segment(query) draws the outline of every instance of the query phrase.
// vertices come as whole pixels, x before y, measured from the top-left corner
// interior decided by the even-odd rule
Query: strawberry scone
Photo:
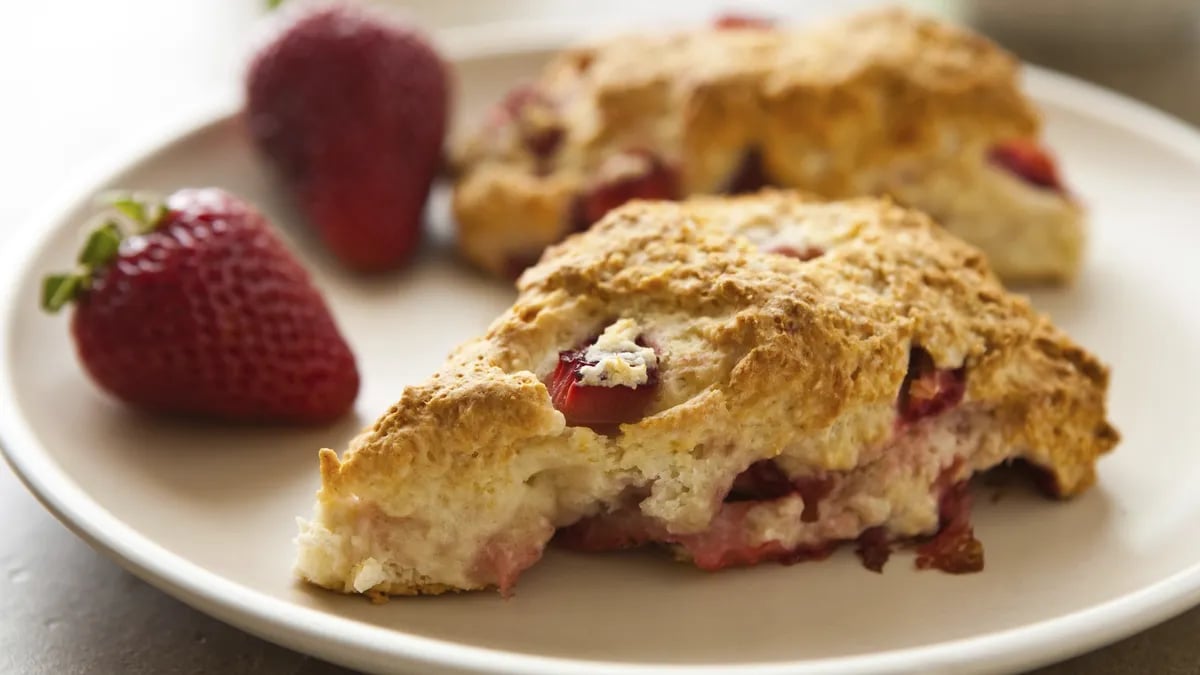
[[[926,212],[952,232],[983,249],[995,271],[1007,282],[1062,282],[1072,280],[1079,268],[1084,238],[1081,207],[1064,186],[1051,156],[1041,147],[1039,114],[1018,87],[1019,63],[993,43],[964,30],[892,8],[803,29],[724,21],[713,27],[681,33],[631,35],[566,51],[551,62],[535,81],[512,92],[458,148],[454,202],[460,249],[471,262],[498,275],[513,275],[536,260],[546,246],[597,221],[608,210],[632,198],[675,199],[690,195],[744,193],[768,186],[798,188],[830,198],[885,194]]]
[[[923,538],[916,564],[960,573],[982,568],[982,550],[970,527],[966,481],[974,474],[1011,461],[1030,465],[1056,497],[1075,496],[1094,482],[1094,462],[1119,440],[1104,411],[1108,370],[1020,298],[1006,293],[979,251],[948,234],[925,215],[872,197],[828,204],[770,191],[756,196],[630,203],[548,251],[519,281],[519,298],[482,336],[459,347],[431,379],[405,390],[400,400],[343,452],[320,451],[321,485],[314,519],[300,522],[298,574],[319,586],[377,597],[491,588],[507,593],[551,541],[593,552],[655,543],[703,569],[823,557],[841,542],[856,545],[868,567],[881,568],[890,544]]]

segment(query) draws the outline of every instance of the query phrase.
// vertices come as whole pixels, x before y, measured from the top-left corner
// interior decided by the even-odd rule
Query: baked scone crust
[[[876,456],[896,434],[896,402],[914,346],[925,349],[939,368],[966,368],[962,423],[982,427],[958,479],[1017,456],[1049,472],[1060,496],[1075,495],[1093,484],[1095,461],[1119,440],[1104,411],[1109,371],[1020,298],[1005,291],[978,250],[949,235],[922,213],[872,198],[826,203],[788,192],[770,192],[739,198],[698,198],[683,202],[633,202],[613,212],[589,231],[557,244],[519,279],[519,298],[481,337],[461,345],[427,382],[407,388],[398,402],[354,441],[342,457],[323,449],[317,517],[303,525],[299,574],[317,584],[345,592],[416,594],[488,587],[498,580],[470,572],[491,555],[527,565],[556,529],[616,505],[634,488],[645,489],[640,511],[680,532],[701,532],[711,521],[732,476],[756,460],[774,458],[817,471],[844,472],[889,458]],[[647,417],[610,435],[567,425],[543,384],[562,350],[581,344],[618,318],[635,319],[659,354],[659,387]],[[887,518],[898,537],[937,531],[937,507],[925,493],[916,498],[885,494],[897,504]],[[807,261],[772,252],[799,239],[823,253]]]
[[[989,151],[1001,143],[1039,137],[1039,115],[1018,88],[1019,64],[1013,57],[980,35],[898,9],[883,9],[807,28],[701,29],[683,33],[630,35],[566,51],[551,62],[524,95],[535,102],[498,113],[457,148],[458,178],[454,198],[460,248],[467,259],[501,276],[583,224],[572,214],[576,197],[614,171],[614,159],[645,151],[677,170],[681,195],[724,193],[750,152],[756,153],[773,185],[806,190],[832,199],[884,193],[926,212],[956,234],[985,250],[993,267],[1007,282],[1058,282],[1073,279],[1079,267],[1084,238],[1081,207],[1068,193],[1033,186],[989,160]],[[554,135],[552,154],[529,139]]]

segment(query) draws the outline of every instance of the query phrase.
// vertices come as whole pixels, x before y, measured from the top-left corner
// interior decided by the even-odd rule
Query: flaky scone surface
[[[752,159],[773,185],[807,190],[832,199],[883,193],[927,212],[953,232],[984,249],[996,271],[1010,282],[1071,280],[1078,269],[1083,240],[1081,209],[1067,193],[1036,187],[989,161],[989,152],[1000,143],[1038,138],[1039,116],[1018,88],[1018,62],[981,36],[899,10],[879,10],[809,28],[702,29],[684,33],[631,35],[568,51],[548,65],[532,86],[461,145],[457,161],[461,175],[454,196],[461,251],[475,264],[501,275],[536,259],[542,248],[590,222],[580,215],[580,200],[603,185],[637,170],[636,163],[651,161],[677,172],[676,196],[729,192]]]
[[[1104,413],[1108,370],[1017,297],[1005,292],[977,250],[948,235],[922,214],[874,199],[824,204],[784,192],[732,199],[702,198],[678,204],[634,202],[610,214],[593,229],[554,247],[520,279],[518,300],[482,337],[460,346],[432,379],[413,387],[342,455],[322,451],[318,516],[301,534],[300,574],[317,584],[348,592],[407,594],[478,588],[497,583],[485,573],[523,555],[537,556],[554,530],[617,505],[634,489],[641,490],[640,512],[676,533],[700,532],[709,524],[732,477],[756,460],[773,458],[806,471],[842,472],[894,462],[884,450],[896,432],[896,402],[914,346],[926,350],[939,368],[965,368],[967,390],[960,406],[983,430],[965,475],[1016,455],[1049,470],[1061,495],[1074,495],[1094,482],[1094,461],[1118,440]],[[562,351],[581,345],[618,319],[632,319],[658,353],[659,386],[647,416],[611,435],[567,425],[544,386]],[[894,495],[883,492],[857,507],[855,528],[887,523],[899,537],[937,530],[936,497]],[[808,261],[772,252],[805,247],[821,252]]]

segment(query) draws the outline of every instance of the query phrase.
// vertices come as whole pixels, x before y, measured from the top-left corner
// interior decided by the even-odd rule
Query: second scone
[[[952,232],[983,250],[997,274],[1012,283],[1067,282],[1077,274],[1084,242],[1081,207],[1063,186],[1051,157],[1041,148],[1039,115],[1018,87],[1019,62],[994,44],[966,30],[898,10],[879,10],[806,29],[752,27],[699,29],[688,32],[629,35],[595,45],[568,50],[552,61],[534,82],[511,93],[457,152],[458,181],[454,198],[460,248],[469,261],[497,275],[512,276],[538,259],[544,247],[588,226],[612,208],[632,198],[675,199],[690,195],[750,192],[765,186],[798,188],[833,199],[881,193],[926,212]]]

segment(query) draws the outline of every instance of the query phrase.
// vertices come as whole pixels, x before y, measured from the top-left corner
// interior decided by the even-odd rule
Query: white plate
[[[410,271],[368,281],[343,274],[299,228],[286,228],[323,286],[359,358],[365,378],[355,418],[319,432],[189,426],[140,417],[107,400],[90,385],[72,357],[64,317],[43,317],[35,303],[40,275],[69,264],[89,198],[104,187],[163,189],[216,183],[256,201],[286,226],[297,221],[253,157],[234,117],[215,113],[180,136],[161,137],[98,180],[68,194],[54,214],[27,224],[0,266],[0,429],[12,465],[48,508],[86,540],[153,584],[206,612],[278,643],[359,668],[554,673],[661,673],[682,665],[707,664],[714,672],[767,673],[983,672],[1025,668],[1093,648],[1156,623],[1200,601],[1200,402],[1193,388],[1200,379],[1200,315],[1194,310],[1200,274],[1194,255],[1200,248],[1200,135],[1145,107],[1060,76],[1033,70],[1027,84],[1046,112],[1052,145],[1063,154],[1067,177],[1092,209],[1094,234],[1086,271],[1075,290],[1039,293],[1036,302],[1114,366],[1112,412],[1127,440],[1101,466],[1100,486],[1074,502],[1059,505],[1019,488],[998,502],[978,499],[977,530],[987,549],[987,571],[962,577],[913,571],[910,557],[898,554],[881,576],[865,572],[848,551],[825,562],[704,574],[649,553],[588,556],[554,551],[523,579],[516,598],[506,601],[493,594],[401,600],[381,606],[300,586],[291,579],[293,516],[308,513],[317,482],[315,448],[342,445],[354,430],[390,405],[405,385],[426,377],[454,344],[480,331],[509,300],[511,291],[461,268],[437,239]],[[488,56],[458,62],[468,116],[544,59],[543,52],[505,52],[492,46]],[[437,217],[444,232],[444,193]]]

